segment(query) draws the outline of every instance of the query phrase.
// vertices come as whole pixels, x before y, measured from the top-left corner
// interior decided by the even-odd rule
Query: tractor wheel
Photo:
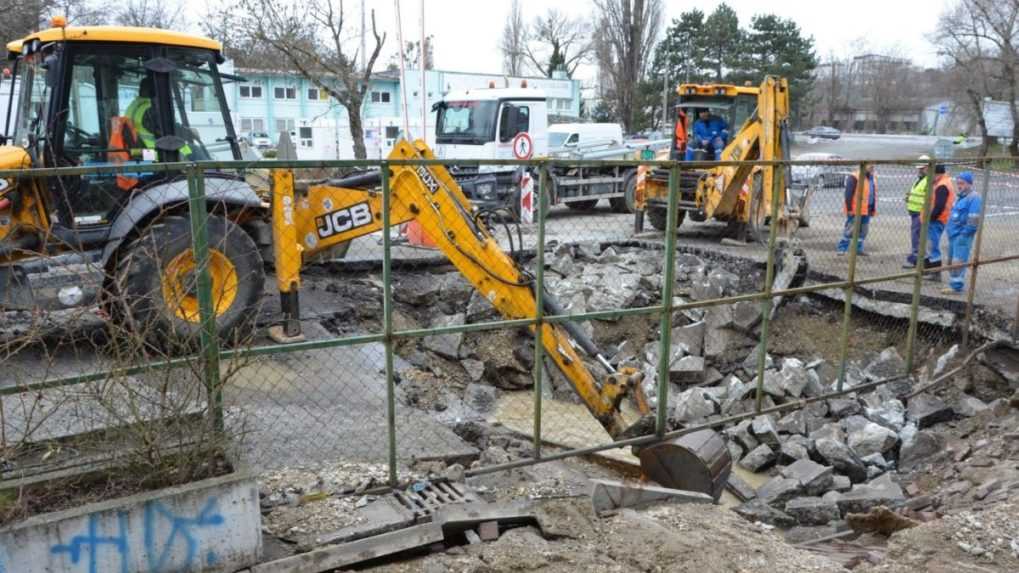
[[[187,218],[170,216],[154,222],[127,245],[118,261],[115,279],[115,316],[122,327],[145,342],[149,347],[174,352],[197,348],[201,328],[196,263],[193,253],[190,223]],[[210,215],[208,219],[209,273],[211,280],[212,304],[219,340],[229,344],[243,341],[250,335],[265,279],[262,259],[256,245],[249,235],[238,226],[224,218]]]
[[[663,207],[648,205],[646,211],[647,217],[654,229],[664,232],[667,228],[667,208]],[[685,218],[686,212],[680,209],[677,213],[676,230],[680,227]]]
[[[628,214],[633,213],[635,204],[636,176],[636,172],[632,172],[626,179],[624,185],[625,197],[616,197],[610,199],[610,204],[614,212]]]

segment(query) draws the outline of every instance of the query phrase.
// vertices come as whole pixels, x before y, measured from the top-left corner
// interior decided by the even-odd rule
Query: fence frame
[[[928,217],[923,218],[916,266],[908,271],[864,278],[856,278],[857,254],[861,231],[861,217],[855,217],[848,260],[847,279],[778,290],[773,289],[778,241],[779,202],[772,200],[764,287],[761,291],[728,297],[676,304],[673,294],[677,248],[676,231],[680,177],[683,170],[733,165],[785,167],[799,165],[858,166],[858,190],[864,183],[866,166],[912,164],[916,160],[760,161],[687,162],[673,161],[585,161],[544,159],[525,161],[413,160],[367,161],[308,161],[212,162],[152,164],[151,172],[177,172],[186,174],[189,192],[187,202],[196,265],[201,328],[199,357],[215,427],[224,430],[223,391],[220,382],[221,361],[250,356],[263,356],[381,342],[385,349],[387,452],[388,479],[390,486],[400,483],[397,449],[394,349],[397,340],[435,335],[527,327],[534,331],[533,396],[533,458],[468,470],[471,476],[625,446],[640,446],[707,428],[715,428],[760,415],[799,409],[811,403],[869,389],[912,376],[923,278],[928,273],[961,268],[971,269],[962,332],[964,346],[968,345],[979,266],[1017,261],[1019,255],[980,257],[991,169],[984,169],[982,212],[973,254],[967,263],[945,265],[937,269],[925,269]],[[205,191],[205,170],[244,170],[252,167],[285,169],[375,167],[381,169],[382,219],[383,332],[302,342],[285,345],[221,349],[218,342],[212,302],[207,225],[209,199]],[[538,189],[536,265],[534,293],[537,304],[535,317],[432,328],[395,330],[393,324],[390,167],[400,165],[427,166],[452,164],[520,166],[538,170]],[[664,239],[661,304],[625,309],[612,309],[562,315],[546,315],[544,307],[546,229],[549,207],[544,198],[549,185],[549,169],[555,165],[636,167],[643,165],[669,169],[667,227]],[[542,400],[544,371],[543,326],[578,320],[583,321],[660,313],[660,345],[654,433],[595,446],[543,454]],[[677,311],[709,308],[744,301],[761,303],[761,327],[754,411],[668,432],[668,376],[671,354],[672,315]],[[776,297],[811,293],[840,288],[845,294],[836,391],[763,409],[763,389],[772,307]],[[891,378],[844,388],[848,350],[848,333],[856,288],[902,278],[913,278],[905,371]],[[100,372],[87,373],[18,386],[0,387],[0,397],[82,384],[110,377],[185,366],[195,359],[191,356]],[[130,171],[130,165],[0,171],[0,177],[24,178],[93,174],[114,174]],[[925,212],[929,212],[936,164],[969,165],[981,160],[939,161],[929,161]],[[1018,299],[1012,339],[1019,340],[1019,303]],[[775,177],[773,196],[780,196],[783,177]],[[856,213],[860,212],[863,192],[856,192]]]

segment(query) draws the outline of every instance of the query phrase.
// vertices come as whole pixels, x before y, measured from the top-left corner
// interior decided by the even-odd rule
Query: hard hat
[[[918,163],[915,164],[914,167],[919,168],[927,167],[931,158],[928,155],[924,154],[917,158]]]

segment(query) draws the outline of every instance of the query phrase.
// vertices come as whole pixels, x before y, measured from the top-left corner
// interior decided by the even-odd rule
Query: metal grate
[[[478,501],[477,496],[470,490],[460,484],[456,484],[445,481],[432,482],[417,482],[403,491],[394,491],[393,495],[400,504],[414,513],[415,518],[429,518],[439,509],[445,505],[466,503]]]

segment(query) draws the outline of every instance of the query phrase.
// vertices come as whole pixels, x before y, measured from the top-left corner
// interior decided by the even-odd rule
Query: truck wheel
[[[653,228],[659,231],[665,231],[667,228],[667,208],[648,205],[646,211],[646,215]],[[686,212],[680,209],[677,214],[676,229],[680,227],[685,218]]]
[[[613,212],[629,214],[635,212],[636,172],[632,172],[627,178],[624,184],[624,197],[616,197],[610,199],[610,204]]]
[[[149,346],[171,352],[193,349],[198,345],[200,326],[198,294],[190,224],[187,218],[170,216],[153,223],[125,247],[116,269],[115,288],[118,311],[114,315],[125,329],[140,336]],[[226,343],[242,341],[249,335],[263,290],[265,276],[262,260],[256,245],[249,235],[238,226],[222,217],[210,215],[208,219],[209,271],[212,284],[213,306],[219,338]]]
[[[565,203],[568,208],[572,210],[589,210],[594,209],[598,202],[598,199],[594,199],[592,200],[576,201]]]

